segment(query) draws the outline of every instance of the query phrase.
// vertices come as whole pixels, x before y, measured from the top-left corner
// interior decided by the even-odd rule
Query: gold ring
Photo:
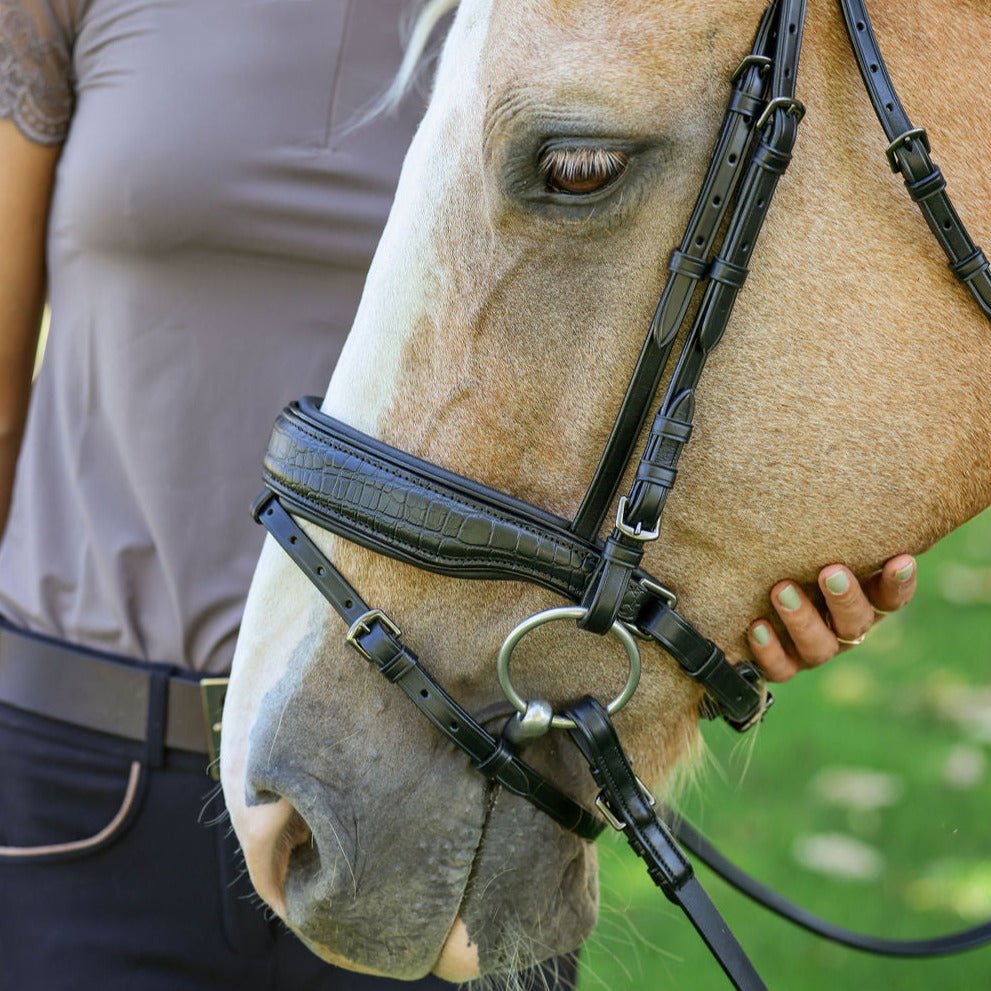
[[[874,613],[878,616],[882,617],[887,616],[893,614],[896,610],[884,610],[879,608],[875,606],[872,606]]]
[[[854,639],[846,639],[836,635],[837,643],[850,646],[854,646],[862,644],[866,640],[867,632]]]

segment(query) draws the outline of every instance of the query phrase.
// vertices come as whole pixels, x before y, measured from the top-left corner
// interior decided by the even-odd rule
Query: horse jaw
[[[412,147],[352,333],[326,396],[324,410],[390,443],[563,515],[573,512],[600,449],[649,320],[668,255],[690,210],[725,98],[725,70],[745,52],[760,0],[670,4],[670,26],[655,2],[491,3],[465,0],[447,44],[430,110]],[[896,551],[921,549],[989,502],[988,414],[976,401],[990,373],[988,351],[966,346],[987,333],[884,171],[877,140],[851,151],[849,134],[876,134],[834,11],[811,9],[801,89],[819,95],[800,134],[795,163],[781,187],[728,333],[703,377],[695,433],[648,568],[678,585],[687,615],[735,658],[743,657],[745,623],[766,608],[762,591],[783,574],[810,581],[821,565],[840,558],[863,575]],[[341,643],[343,630],[294,567],[270,546],[263,555],[246,611],[224,726],[224,786],[239,836],[251,837],[253,808],[278,794],[307,822],[316,850],[290,851],[287,880],[271,879],[273,858],[246,845],[249,868],[312,948],[329,959],[409,978],[446,965],[457,944],[487,973],[574,948],[589,931],[596,911],[593,852],[518,799],[490,789],[402,698]],[[532,586],[459,582],[416,571],[310,529],[311,534],[369,602],[396,620],[428,668],[471,712],[495,712],[494,651],[517,619],[557,602]],[[548,210],[527,210],[508,181],[543,127],[625,138],[642,150],[637,183],[572,224]],[[644,779],[656,782],[693,746],[697,691],[660,653],[646,659],[643,684],[618,725]],[[527,693],[557,699],[590,691],[607,698],[621,674],[609,643],[560,635],[526,644],[518,659]],[[592,790],[565,743],[553,737],[526,757],[586,804]],[[843,148],[851,163],[824,184],[821,149]],[[958,333],[939,340],[923,315],[942,312]],[[941,90],[934,79],[913,88],[913,100]],[[607,37],[614,48],[607,64],[598,48]]]

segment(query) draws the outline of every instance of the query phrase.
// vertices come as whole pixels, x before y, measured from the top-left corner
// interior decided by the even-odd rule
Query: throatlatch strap
[[[991,319],[991,276],[988,259],[972,239],[945,191],[946,183],[941,171],[932,161],[928,136],[925,130],[913,126],[900,101],[882,56],[863,0],[841,0],[841,5],[852,48],[874,110],[889,141],[887,155],[892,171],[902,173],[907,189],[920,208],[928,225],[948,258],[952,271],[968,289],[985,315]]]
[[[650,877],[669,899],[681,908],[715,957],[735,988],[756,991],[766,987],[748,957],[696,878],[691,864],[680,849],[669,829],[653,812],[652,800],[634,774],[606,710],[593,698],[587,697],[565,713],[577,725],[569,734],[587,761],[594,779],[601,790],[599,801],[607,806],[632,849],[645,862]]]

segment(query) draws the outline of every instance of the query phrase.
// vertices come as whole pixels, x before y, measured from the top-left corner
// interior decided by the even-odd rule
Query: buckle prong
[[[678,597],[676,592],[668,587],[652,579],[645,577],[640,577],[639,582],[640,586],[646,591],[659,597],[665,601],[669,609],[673,610],[676,609],[678,602]]]
[[[642,542],[649,542],[658,538],[660,531],[660,521],[652,530],[644,531],[642,523],[638,522],[635,526],[631,527],[625,521],[625,513],[628,500],[626,496],[621,496],[618,504],[615,522],[615,526],[618,531],[629,538]]]
[[[386,613],[379,609],[370,609],[359,617],[350,625],[345,638],[346,642],[356,649],[367,660],[371,661],[372,657],[362,646],[357,638],[370,630],[374,622],[379,622],[391,633],[398,638],[402,636],[402,632]]]
[[[751,54],[744,57],[732,75],[730,80],[731,84],[735,84],[747,69],[751,66],[756,66],[760,68],[760,74],[762,75],[770,68],[773,63],[770,57],[755,54]]]
[[[610,807],[605,792],[601,791],[595,799],[595,804],[603,816],[614,829],[621,832],[626,829],[626,823],[617,817]],[[649,806],[653,809],[657,804],[656,799],[652,793],[638,776],[634,775],[636,782]]]
[[[805,116],[806,108],[802,102],[792,97],[778,97],[769,101],[757,122],[755,126],[758,131],[762,129],[774,113],[779,109],[784,110],[787,115],[796,116],[799,122]]]
[[[926,129],[921,127],[907,130],[895,138],[886,149],[886,156],[893,173],[901,172],[901,168],[894,153],[900,148],[911,143],[912,140],[917,139],[921,142],[927,153],[932,153]]]

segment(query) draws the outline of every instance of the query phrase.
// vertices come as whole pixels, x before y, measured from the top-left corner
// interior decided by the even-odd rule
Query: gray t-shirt
[[[208,672],[227,671],[262,533],[247,513],[260,485],[260,462],[272,422],[282,404],[304,392],[323,392],[351,322],[368,264],[387,214],[404,153],[423,107],[420,94],[409,96],[398,113],[350,130],[344,126],[386,88],[400,63],[400,0],[0,0],[0,111],[34,141],[64,144],[57,171],[48,238],[48,274],[52,322],[47,354],[33,393],[10,516],[0,551],[0,612],[19,626],[112,652]]]

